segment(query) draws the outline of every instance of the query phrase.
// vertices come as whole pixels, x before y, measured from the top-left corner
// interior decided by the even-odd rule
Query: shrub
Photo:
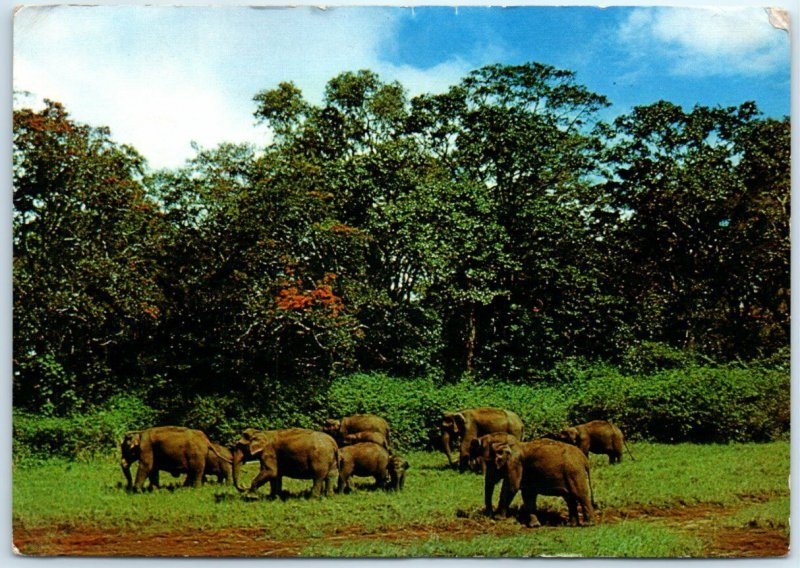
[[[64,417],[43,416],[22,411],[15,411],[13,415],[13,454],[15,460],[56,457],[87,459],[97,455],[108,455],[114,450],[126,431],[148,427],[157,421],[157,413],[139,398],[131,395],[119,395],[112,398],[104,405],[95,407],[85,414],[75,414]]]
[[[789,374],[777,370],[695,366],[684,369],[663,371],[647,376],[638,377],[620,374],[606,376],[588,383],[571,409],[570,416],[573,421],[585,421],[598,418],[607,418],[618,424],[629,437],[637,437],[664,442],[690,441],[695,442],[762,441],[779,438],[789,431]]]

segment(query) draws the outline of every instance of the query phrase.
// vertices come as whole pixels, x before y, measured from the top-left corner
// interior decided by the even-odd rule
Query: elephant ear
[[[250,452],[253,455],[260,453],[266,448],[268,447],[269,441],[266,436],[258,435],[253,438],[250,442],[249,446]]]
[[[453,416],[454,423],[456,428],[455,429],[456,433],[465,431],[466,427],[465,417],[463,413],[455,413]]]

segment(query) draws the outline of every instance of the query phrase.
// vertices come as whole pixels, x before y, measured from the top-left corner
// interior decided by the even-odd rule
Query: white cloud
[[[154,167],[176,167],[192,156],[191,141],[210,148],[224,141],[266,143],[269,138],[265,128],[254,126],[252,96],[285,80],[293,80],[311,101],[320,102],[327,81],[341,71],[368,68],[377,71],[384,80],[399,80],[412,95],[425,91],[439,91],[456,82],[474,66],[463,60],[446,61],[426,70],[394,65],[381,59],[382,48],[395,39],[401,9],[287,9],[58,6],[50,8],[25,8],[16,13],[14,27],[14,88],[62,102],[77,121],[110,127],[115,140],[135,146]]]
[[[785,67],[789,53],[788,37],[786,33],[773,27],[769,22],[767,12],[761,8],[718,7],[714,8],[666,8],[633,10],[618,30],[618,36],[634,55],[653,57],[653,48],[669,59],[672,73],[682,75],[745,75],[749,76],[768,74]]]

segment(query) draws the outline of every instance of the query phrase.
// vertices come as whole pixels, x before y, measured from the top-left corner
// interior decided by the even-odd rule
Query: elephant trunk
[[[244,454],[241,448],[236,447],[233,451],[232,470],[233,484],[236,489],[240,492],[246,491],[246,488],[240,486],[239,482],[239,478],[241,470],[241,465],[244,461]]]
[[[448,464],[453,465],[452,453],[450,443],[450,434],[448,430],[444,430],[442,434],[442,442],[444,451],[448,459]]]
[[[132,477],[130,471],[131,464],[124,456],[120,462],[121,468],[126,479],[127,483],[127,489],[130,490],[133,485]]]

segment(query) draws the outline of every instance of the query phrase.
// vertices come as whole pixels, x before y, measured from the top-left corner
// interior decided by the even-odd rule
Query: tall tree
[[[162,293],[156,281],[159,268],[156,263],[162,225],[160,213],[142,185],[143,160],[132,148],[112,143],[108,130],[75,123],[60,104],[49,100],[40,112],[25,109],[14,112],[13,182],[14,186],[14,328],[15,393],[19,402],[54,411],[66,411],[102,397],[135,379],[142,366],[141,353],[147,350],[164,308]]]

